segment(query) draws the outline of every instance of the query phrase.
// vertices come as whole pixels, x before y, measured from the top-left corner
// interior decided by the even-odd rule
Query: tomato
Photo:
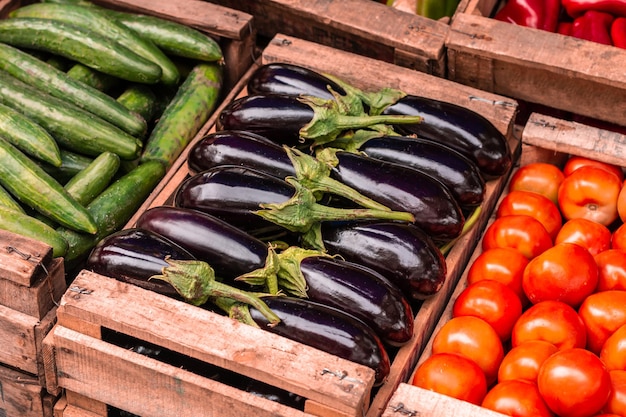
[[[598,267],[599,276],[596,291],[617,290],[626,290],[626,252],[618,249],[610,249],[597,254],[594,258]]]
[[[496,212],[496,217],[500,217],[515,214],[524,214],[533,217],[541,222],[553,240],[562,226],[562,217],[557,205],[547,197],[534,192],[522,190],[514,190],[505,195],[500,202]]]
[[[516,293],[525,306],[528,302],[522,287],[522,278],[524,270],[529,261],[520,251],[510,248],[500,248],[496,247],[482,252],[475,258],[468,269],[467,277],[467,281],[469,285],[482,280],[492,280],[500,282],[506,285]]]
[[[487,385],[484,374],[478,365],[469,359],[463,356],[451,353],[438,353],[430,356],[422,363],[417,368],[411,383],[416,386],[455,398],[479,405],[482,401],[487,391]]]
[[[452,318],[441,327],[433,339],[432,348],[432,353],[454,353],[462,355],[475,362],[483,370],[488,386],[496,380],[499,365],[504,355],[503,345],[497,333],[486,321],[474,316],[460,316]]]
[[[622,183],[622,187],[618,195],[617,206],[618,214],[622,222],[626,222],[626,181]]]
[[[605,412],[616,414],[623,417],[626,416],[626,371],[622,370],[611,370],[609,374],[611,382],[611,392],[603,410]]]
[[[626,291],[612,290],[594,293],[588,296],[579,308],[578,313],[582,320],[585,326],[587,334],[587,348],[595,354],[599,354],[603,345],[610,335],[626,322]]]
[[[501,382],[507,380],[526,380],[532,382],[536,382],[539,369],[543,362],[559,349],[552,343],[542,340],[529,340],[518,345],[512,348],[505,354],[498,371],[498,381]]]
[[[611,248],[626,251],[626,222],[614,230],[611,240]]]
[[[481,405],[485,408],[507,415],[519,417],[552,417],[554,415],[548,407],[539,392],[537,385],[533,382],[522,380],[508,380],[499,383],[490,389],[487,393]]]
[[[622,181],[613,174],[601,168],[590,166],[584,166],[574,171],[564,179],[559,188],[558,197],[558,204],[563,216],[567,220],[575,218],[585,218],[599,223],[608,226],[618,218],[617,205],[618,195],[622,186]]]
[[[600,359],[591,352],[583,348],[572,348],[558,351],[543,362],[539,370],[537,382],[539,391],[550,409],[561,417],[587,417],[599,412],[608,400],[611,389],[611,380],[609,373]]]
[[[552,246],[552,239],[544,226],[536,219],[528,215],[509,215],[497,218],[487,227],[484,234],[482,244],[482,249],[486,250],[497,247],[506,247],[518,250],[530,260]]]
[[[584,166],[593,166],[601,168],[606,170],[614,174],[621,180],[625,179],[624,178],[622,167],[612,164],[594,159],[581,156],[572,155],[566,162],[562,170],[565,176],[570,174],[577,169]]]
[[[555,244],[565,242],[574,243],[584,247],[593,255],[595,255],[603,251],[610,249],[612,234],[608,227],[594,221],[583,218],[569,219],[563,224],[554,241]]]
[[[509,184],[509,192],[515,190],[523,190],[535,192],[545,196],[557,204],[558,188],[565,177],[564,173],[556,166],[548,163],[537,162],[522,166],[512,174]]]
[[[523,312],[513,328],[511,339],[511,343],[512,347],[518,346],[525,342],[533,340],[543,340],[554,344],[559,350],[576,347],[584,348],[586,344],[586,330],[583,321],[574,308],[567,304],[559,301],[543,301],[533,305]]]
[[[578,307],[588,295],[594,292],[598,282],[598,269],[594,257],[584,247],[571,243],[560,243],[550,248],[530,261],[523,274],[523,289],[530,302],[534,304],[542,301],[551,300],[561,301],[573,307]]]
[[[600,358],[604,363],[608,370],[622,370],[626,371],[626,323],[618,328],[607,338],[602,347],[600,353]]]

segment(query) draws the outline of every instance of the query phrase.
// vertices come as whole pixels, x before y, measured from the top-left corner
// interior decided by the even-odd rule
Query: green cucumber
[[[17,211],[24,213],[26,212],[22,207],[4,187],[0,186],[0,206],[12,209],[12,210]]]
[[[116,153],[123,159],[135,159],[140,152],[142,144],[139,139],[125,132],[95,115],[69,103],[45,93],[18,80],[4,71],[0,71],[0,102],[27,116],[47,130],[56,140],[60,147],[89,156],[96,156],[105,151],[110,151]]]
[[[122,228],[135,213],[166,173],[163,165],[155,161],[141,164],[128,173],[118,179],[109,186],[87,206],[87,210],[93,217],[98,227],[98,233],[94,235],[76,232],[67,228],[61,227],[56,230],[68,241],[69,248],[64,260],[69,271],[82,262],[99,240]]]
[[[110,18],[99,9],[70,4],[37,3],[20,7],[9,14],[10,18],[43,18],[74,25],[96,32],[117,42],[142,57],[158,65],[162,72],[160,81],[167,85],[177,85],[180,77],[176,67],[170,59],[151,41],[140,36],[134,31]]]
[[[91,164],[79,172],[66,183],[64,187],[73,198],[79,203],[86,207],[90,203],[110,185],[120,166],[120,158],[116,154],[109,152],[104,152],[93,160]]]
[[[70,77],[65,73],[30,55],[12,46],[0,43],[0,69],[4,70],[16,78],[53,96],[67,101],[102,118],[134,136],[143,137],[147,131],[147,123],[141,116],[129,110],[110,96]]]
[[[10,193],[27,206],[71,229],[93,234],[97,233],[97,226],[89,212],[72,197],[68,193],[59,182],[54,179],[20,150],[3,139],[0,139],[0,184],[6,188]]]
[[[25,153],[41,161],[49,163],[53,166],[58,167],[62,164],[59,147],[54,138],[50,135],[48,131],[28,117],[8,106],[0,104],[0,136],[5,139]]]
[[[141,156],[141,161],[157,160],[163,163],[165,167],[169,168],[209,118],[216,106],[221,93],[222,81],[222,69],[218,63],[199,63],[193,69],[178,89],[176,94],[169,103],[153,129],[147,141]]]
[[[144,120],[149,123],[153,121],[158,114],[159,108],[158,97],[149,85],[135,83],[130,85],[117,97],[117,101],[131,111],[141,115]]]
[[[0,206],[0,229],[9,231],[13,233],[32,238],[45,243],[51,247],[53,257],[60,257],[66,254],[69,246],[67,242],[58,231],[41,221],[24,213],[6,207]]]
[[[122,79],[104,73],[91,68],[79,63],[77,63],[70,67],[66,72],[69,77],[88,85],[102,92],[107,93],[122,83]]]
[[[20,18],[0,19],[0,42],[6,43],[16,47],[46,51],[81,63],[94,69],[125,80],[152,84],[160,82],[162,73],[161,68],[156,64],[138,55],[126,47],[90,29],[50,19],[28,18]]]
[[[63,149],[60,149],[61,161],[62,161],[61,166],[57,167],[44,163],[39,164],[46,172],[62,184],[66,183],[73,177],[81,171],[89,166],[93,160],[93,158]]]

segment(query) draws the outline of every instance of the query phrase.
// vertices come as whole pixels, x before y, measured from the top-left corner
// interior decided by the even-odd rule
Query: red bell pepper
[[[506,4],[498,11],[494,17],[497,20],[503,21],[523,26],[554,32],[556,31],[558,23],[561,5],[559,0],[508,0]]]
[[[564,35],[570,36],[573,24],[572,22],[566,21],[562,21],[558,23],[558,24],[556,32],[557,33]]]
[[[574,37],[612,46],[611,33],[611,26],[615,17],[608,13],[592,10],[588,10],[581,16],[574,19],[572,26],[570,35]]]
[[[609,13],[615,16],[626,16],[626,0],[562,0],[562,4],[567,14],[573,18],[579,17],[589,10],[599,11]]]
[[[611,26],[611,33],[610,31],[612,42],[613,40],[613,45],[617,47],[626,49],[626,17],[617,17],[613,22]]]

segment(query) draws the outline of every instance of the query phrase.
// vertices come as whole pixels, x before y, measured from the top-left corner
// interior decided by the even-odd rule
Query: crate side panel
[[[37,378],[29,374],[25,373],[0,365],[0,414],[4,417],[47,417],[52,415],[52,410],[51,401],[47,399],[48,395],[40,384]]]
[[[52,258],[52,248],[48,245],[37,240],[12,233],[4,230],[0,230],[0,241],[4,242],[3,246],[0,250],[0,278],[10,280],[18,284],[28,287],[34,282],[45,274],[45,269],[40,266],[47,266]]]

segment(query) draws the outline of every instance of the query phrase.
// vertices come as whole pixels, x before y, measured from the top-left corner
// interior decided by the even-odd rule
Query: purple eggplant
[[[256,95],[279,94],[295,96],[302,95],[309,95],[326,99],[333,99],[334,97],[329,88],[341,95],[346,95],[345,91],[339,84],[325,76],[317,72],[301,66],[284,63],[270,63],[262,66],[255,70],[248,81],[247,88],[249,94]]]
[[[158,206],[149,209],[140,215],[136,223],[137,227],[152,231],[166,237],[186,249],[198,259],[206,261],[215,271],[216,276],[224,279],[233,278],[264,266],[269,252],[266,244],[232,225],[206,213],[195,210],[180,207],[164,206]]]
[[[187,164],[192,175],[220,165],[238,165],[255,169],[272,174],[279,178],[296,175],[292,162],[283,148],[265,137],[246,131],[220,131],[206,135],[192,146],[188,155]]]
[[[250,315],[260,328],[337,356],[371,368],[375,371],[375,380],[377,385],[382,384],[389,375],[390,367],[390,360],[387,352],[381,340],[372,329],[360,320],[338,309],[304,299],[284,296],[263,297],[265,302],[278,316],[282,320],[276,325],[270,328],[266,319],[254,308],[250,308]]]
[[[462,232],[465,220],[461,207],[447,187],[438,180],[422,172],[410,167],[384,161],[344,151],[333,152],[337,162],[331,173],[331,177],[343,183],[370,198],[383,204],[393,210],[403,210],[413,214],[416,218],[414,223],[436,240],[449,240],[458,237]]]
[[[85,268],[94,272],[148,289],[169,296],[180,298],[178,292],[169,284],[160,280],[150,280],[152,276],[160,274],[163,268],[168,265],[165,260],[166,257],[182,260],[191,260],[195,259],[191,253],[179,245],[155,232],[139,228],[131,228],[116,232],[99,241],[88,257]]]
[[[398,126],[397,130],[406,135],[415,135],[440,142],[461,152],[474,161],[485,175],[489,177],[498,177],[504,175],[512,165],[511,149],[505,136],[487,119],[481,115],[467,108],[438,100],[412,95],[407,95],[385,109],[382,114],[395,115],[411,115],[424,117],[422,122],[410,125]]]
[[[345,260],[365,266],[378,272],[401,289],[406,297],[411,300],[420,300],[433,295],[441,289],[446,279],[447,268],[444,256],[429,236],[416,226],[409,224],[382,222],[368,222],[346,223],[337,222],[324,224],[322,228],[323,241],[329,253],[341,256]]]

